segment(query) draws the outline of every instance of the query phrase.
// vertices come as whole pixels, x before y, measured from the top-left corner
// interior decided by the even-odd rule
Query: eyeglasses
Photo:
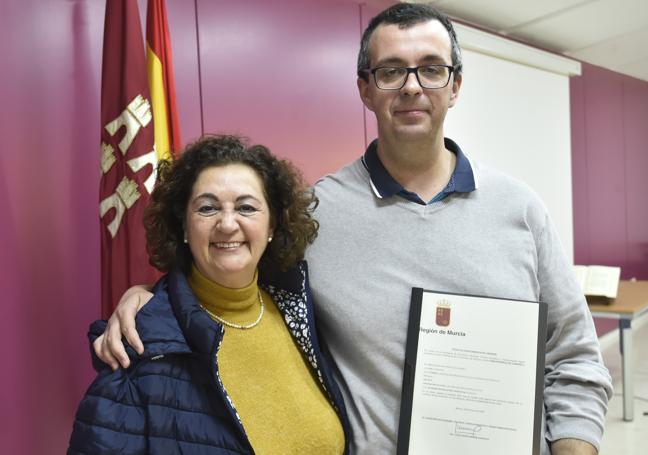
[[[410,73],[414,73],[420,86],[427,89],[439,89],[445,87],[449,82],[451,76],[455,68],[449,65],[424,65],[416,67],[379,67],[365,71],[373,74],[375,83],[379,89],[388,90],[399,90],[405,85]]]

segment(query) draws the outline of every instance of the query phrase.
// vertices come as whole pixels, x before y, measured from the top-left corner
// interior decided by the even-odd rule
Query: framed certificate
[[[492,454],[539,455],[543,406],[544,361],[546,337],[547,305],[542,303],[438,292],[414,288],[412,293],[405,362],[397,450],[398,455],[420,455],[432,453],[439,455],[470,454],[477,453]]]

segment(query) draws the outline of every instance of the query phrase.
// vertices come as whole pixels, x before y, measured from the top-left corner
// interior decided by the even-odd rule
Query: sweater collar
[[[201,273],[194,263],[186,280],[200,304],[210,312],[219,316],[228,321],[238,324],[245,324],[253,320],[258,316],[260,300],[259,295],[259,288],[257,284],[258,273],[255,273],[253,280],[246,286],[242,288],[231,288],[223,286],[211,280]]]
[[[370,181],[373,191],[378,198],[389,198],[395,195],[399,195],[414,202],[425,204],[418,195],[407,190],[391,176],[380,160],[377,152],[378,140],[376,139],[370,144],[362,158],[362,162],[369,173]],[[476,177],[470,160],[456,143],[448,138],[444,138],[444,144],[447,149],[456,155],[456,164],[449,182],[442,192],[449,194],[455,192],[471,192],[478,188]]]

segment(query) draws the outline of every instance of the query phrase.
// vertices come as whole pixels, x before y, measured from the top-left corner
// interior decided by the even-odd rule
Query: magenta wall
[[[588,64],[583,64],[582,76],[572,78],[570,83],[571,97],[573,197],[574,223],[574,250],[576,263],[622,266],[622,279],[648,279],[648,178],[648,83]],[[617,326],[614,321],[597,320],[597,328],[600,335]]]
[[[99,316],[99,243],[98,226],[99,140],[99,106],[104,0],[5,0],[0,3],[0,39],[3,45],[0,73],[0,202],[3,216],[0,225],[0,286],[3,312],[0,322],[0,354],[5,370],[0,376],[0,454],[33,454],[64,453],[77,404],[92,378],[86,335],[88,323]],[[167,0],[173,47],[179,111],[184,142],[195,139],[203,132],[239,132],[268,145],[279,154],[297,162],[310,182],[362,154],[366,137],[376,135],[367,129],[355,82],[355,61],[363,18],[391,2],[373,0],[370,7],[352,0],[303,0],[263,1]],[[137,0],[144,23],[145,0]]]
[[[264,0],[249,0],[242,2],[198,0],[199,30],[204,121],[207,132],[237,132],[249,136],[252,141],[265,144],[278,155],[289,158],[302,169],[306,178],[312,182],[324,173],[334,171],[364,150],[364,128],[361,104],[358,100],[354,71],[360,32],[360,5],[344,0],[329,0],[324,4],[319,0],[284,0],[279,9],[277,3]]]
[[[103,6],[101,2],[37,1],[2,2],[0,37],[3,47],[0,92],[2,119],[0,123],[0,185],[3,219],[0,227],[3,316],[0,320],[0,353],[4,367],[0,377],[0,452],[15,454],[62,453],[69,434],[70,415],[90,377],[84,328],[89,320],[97,317],[99,308],[98,237],[98,167],[97,136]]]

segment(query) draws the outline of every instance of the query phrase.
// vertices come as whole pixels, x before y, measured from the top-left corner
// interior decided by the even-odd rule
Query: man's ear
[[[454,106],[458,98],[459,93],[462,82],[463,75],[461,74],[457,75],[455,74],[453,75],[452,90],[450,96],[450,101],[449,106],[452,107]]]
[[[372,100],[370,94],[371,87],[368,81],[358,76],[357,81],[357,85],[360,97],[363,103],[370,111],[374,112]]]

